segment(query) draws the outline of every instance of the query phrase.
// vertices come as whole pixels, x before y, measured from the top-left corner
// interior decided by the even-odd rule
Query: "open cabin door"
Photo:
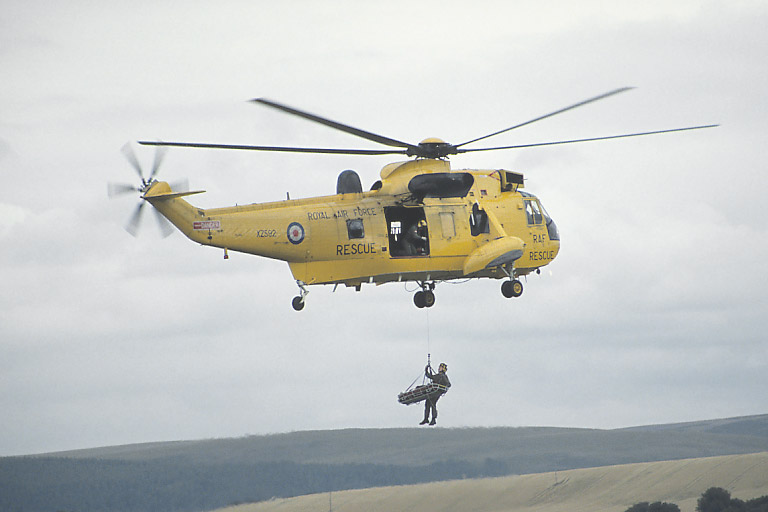
[[[429,239],[429,232],[423,207],[408,207],[397,206],[384,208],[387,226],[390,250],[389,251],[391,257],[420,257],[429,256],[430,252]]]

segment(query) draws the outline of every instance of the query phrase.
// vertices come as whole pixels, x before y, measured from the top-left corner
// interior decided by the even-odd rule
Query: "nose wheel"
[[[415,294],[413,298],[414,303],[417,308],[429,308],[433,306],[435,302],[435,296],[433,291],[436,284],[432,283],[421,283],[422,289]]]
[[[512,279],[504,282],[501,287],[501,291],[505,298],[509,298],[518,297],[522,295],[523,291],[523,286],[522,282],[516,279]]]

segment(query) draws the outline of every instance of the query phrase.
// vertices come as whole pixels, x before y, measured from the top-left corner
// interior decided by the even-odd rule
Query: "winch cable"
[[[430,325],[429,312],[429,308],[424,308],[426,315],[427,353],[428,351],[427,358],[427,368],[431,368],[431,346]],[[426,384],[427,379],[426,374],[426,368],[425,370],[423,380],[423,384]]]
[[[426,327],[427,349],[427,367],[431,369],[431,336],[430,329],[429,312],[429,308],[424,308],[426,316]],[[425,371],[421,372],[406,389],[405,392],[409,392],[420,378],[422,379],[422,385],[427,384],[426,369],[425,367]],[[425,267],[425,271],[427,270]]]
[[[427,367],[431,368],[431,363],[430,342],[431,344],[430,336],[429,313],[428,309],[425,307],[427,318],[426,324],[427,334],[427,347],[428,351],[427,358]],[[426,383],[426,371],[420,373],[406,389],[406,392],[412,389],[414,385],[421,377],[422,381],[422,385]]]

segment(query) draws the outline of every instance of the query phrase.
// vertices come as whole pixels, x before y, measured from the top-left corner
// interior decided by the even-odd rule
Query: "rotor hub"
[[[139,186],[139,191],[142,195],[147,193],[149,190],[157,181],[156,179],[151,178],[149,179],[142,179],[142,183],[140,187]]]
[[[413,150],[408,152],[408,156],[416,156],[420,158],[432,158],[434,159],[443,158],[449,155],[457,154],[457,148],[453,145],[446,142],[439,138],[431,137],[421,141],[418,145],[418,151]]]

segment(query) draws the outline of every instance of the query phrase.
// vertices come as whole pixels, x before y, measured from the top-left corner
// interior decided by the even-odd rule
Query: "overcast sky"
[[[422,407],[398,405],[395,396],[420,375],[428,356],[448,363],[453,389],[440,403],[439,424],[446,427],[535,425],[610,428],[764,413],[768,411],[768,343],[766,174],[768,6],[764,1],[354,2],[53,2],[4,0],[0,26],[0,456],[130,443],[237,436],[299,430],[416,426]],[[495,146],[718,123],[716,129],[650,137],[452,157],[455,168],[502,168],[525,173],[527,190],[538,195],[561,229],[562,248],[554,263],[526,281],[522,298],[504,299],[495,280],[437,285],[435,308],[420,311],[412,305],[413,285],[363,286],[363,290],[312,286],[305,311],[295,313],[289,303],[298,290],[285,263],[234,253],[225,261],[220,250],[198,246],[177,233],[162,240],[150,214],[138,239],[122,229],[139,199],[107,200],[106,183],[137,178],[119,150],[128,140],[157,139],[246,144],[376,147],[371,143],[247,102],[263,96],[390,137],[415,142],[434,135],[458,144],[624,85],[637,89],[491,139]],[[333,193],[340,170],[357,169],[367,189],[392,157],[356,157],[173,149],[168,153],[160,175],[208,191],[189,200],[205,208]],[[154,150],[136,146],[138,158],[150,167]]]

